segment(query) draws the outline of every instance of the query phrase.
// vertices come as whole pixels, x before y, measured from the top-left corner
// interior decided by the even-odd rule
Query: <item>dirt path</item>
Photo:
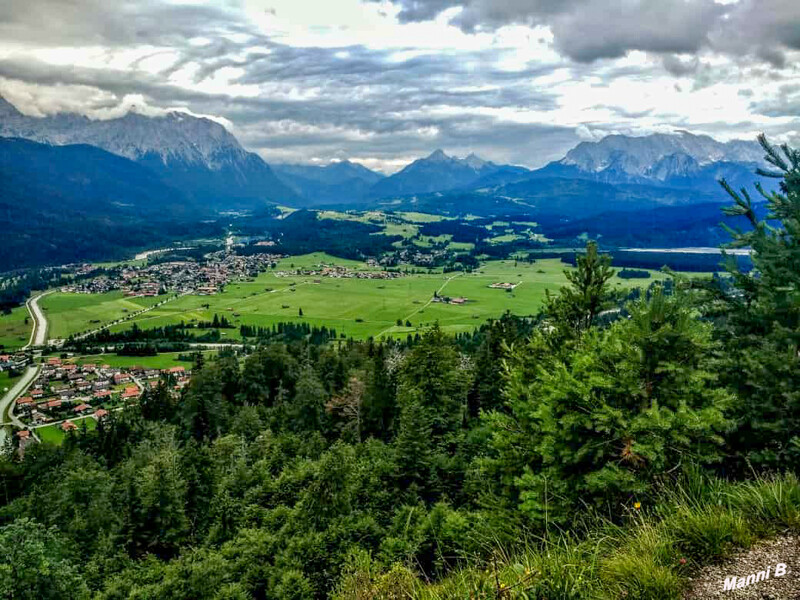
[[[433,301],[433,295],[426,303],[418,308],[402,319],[403,323],[409,320],[414,316],[429,306]],[[437,291],[436,294],[440,295],[447,285],[454,279],[463,274],[464,273],[459,273],[450,277],[449,277]],[[380,339],[384,335],[393,329],[394,325],[389,327],[375,336],[375,339]]]
[[[746,600],[800,600],[800,536],[787,535],[758,544],[748,550],[742,551],[720,564],[704,567],[691,581],[690,588],[684,596],[684,600],[711,600],[715,599]],[[770,578],[751,583],[739,589],[725,590],[725,579],[731,577],[744,578],[768,569],[770,568]],[[775,576],[777,563],[786,564],[786,573],[782,576]]]

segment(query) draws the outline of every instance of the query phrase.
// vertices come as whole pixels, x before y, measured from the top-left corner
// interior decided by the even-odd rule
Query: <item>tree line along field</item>
[[[319,253],[284,258],[274,271],[263,273],[253,281],[232,283],[220,294],[209,296],[184,296],[110,328],[121,332],[136,323],[142,329],[175,324],[212,321],[214,314],[225,317],[236,327],[222,330],[223,340],[239,340],[239,325],[268,327],[279,322],[305,322],[311,325],[328,327],[357,339],[386,336],[406,336],[438,321],[444,331],[451,333],[470,331],[489,318],[498,317],[507,310],[518,315],[534,314],[543,304],[546,291],[555,292],[566,283],[563,271],[571,267],[555,259],[543,259],[531,264],[508,260],[487,262],[475,273],[457,272],[407,275],[390,280],[322,277],[310,275],[277,277],[275,271],[298,269],[311,269],[320,264],[337,265],[360,271],[378,270],[361,262],[337,258]],[[52,320],[52,337],[62,337],[101,325],[91,320],[106,322],[125,315],[122,310],[125,306],[132,312],[154,299],[122,300],[118,293],[95,296],[56,293],[47,297],[48,318]],[[644,280],[625,280],[614,277],[613,287],[627,288],[645,285],[665,275],[651,271],[651,278]],[[435,291],[444,296],[468,298],[463,306],[431,302]],[[490,284],[500,282],[519,284],[512,292],[489,288]]]
[[[192,363],[179,359],[180,355],[189,353],[171,352],[161,353],[154,356],[122,356],[114,354],[104,354],[84,355],[74,361],[78,364],[107,364],[113,367],[126,368],[137,366],[156,369],[165,369],[177,366],[183,366],[190,368]],[[207,361],[212,359],[217,355],[217,351],[203,351],[202,353]]]

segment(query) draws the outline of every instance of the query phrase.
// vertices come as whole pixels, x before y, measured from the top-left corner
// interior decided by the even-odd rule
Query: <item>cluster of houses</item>
[[[386,255],[380,259],[380,264],[392,266],[395,265],[408,264],[425,267],[431,267],[437,264],[437,262],[447,257],[448,251],[442,248],[418,249],[415,247],[406,247],[400,249],[394,253]]]
[[[19,352],[12,354],[0,354],[0,372],[9,371],[22,371],[30,362],[30,356],[24,352]]]
[[[252,278],[276,264],[282,255],[269,254],[265,253],[248,256],[240,256],[221,251],[208,254],[202,262],[188,261],[180,261],[141,266],[127,266],[112,274],[84,280],[62,287],[62,291],[76,293],[101,293],[114,290],[122,290],[127,297],[152,297],[165,293],[208,295],[219,293],[231,280]]]
[[[284,271],[276,271],[274,274],[278,277],[303,276],[338,278],[371,279],[385,280],[398,278],[402,276],[400,272],[382,271],[358,271],[342,266],[320,264],[322,265],[315,265],[313,269],[300,269]]]
[[[101,275],[90,279],[87,279],[75,284],[62,287],[62,291],[67,291],[75,293],[96,294],[105,293],[119,289],[119,284],[116,279],[105,275]]]
[[[435,292],[431,302],[455,305],[463,305],[467,303],[468,299],[465,297],[455,297],[443,296],[437,295],[439,294]]]
[[[174,377],[174,392],[188,385],[191,373],[185,367],[179,366],[164,370],[134,366],[125,368],[86,363],[81,365],[58,358],[48,358],[37,378],[24,396],[17,398],[15,412],[30,428],[57,422],[64,432],[78,427],[73,420],[90,417],[100,420],[107,416],[109,410],[138,399],[146,386],[155,387],[164,373]],[[21,439],[29,435],[19,432]]]

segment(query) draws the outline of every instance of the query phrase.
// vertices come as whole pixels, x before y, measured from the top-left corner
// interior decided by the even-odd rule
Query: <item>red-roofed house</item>
[[[61,359],[59,358],[48,358],[47,363],[48,365],[52,365],[56,366],[61,365]]]
[[[30,431],[26,430],[21,430],[16,433],[19,440],[18,453],[19,451],[20,456],[24,456],[25,451],[28,445],[29,445],[35,440],[32,436]]]
[[[62,404],[62,400],[53,400],[46,403],[45,404],[46,408],[50,409],[59,408],[60,408]]]
[[[32,398],[36,399],[37,398],[42,398],[44,394],[43,390],[39,389],[33,389],[35,390],[31,390],[30,394]]]
[[[92,409],[92,408],[89,404],[83,403],[73,408],[73,412],[80,414],[88,411]]]
[[[110,390],[99,390],[93,393],[94,398],[99,399],[101,400],[106,399],[112,396],[112,391]]]
[[[60,426],[63,431],[67,432],[77,430],[77,425],[76,425],[72,422],[68,420],[63,422]]]
[[[168,373],[173,374],[181,374],[185,373],[185,367],[181,366],[176,366],[169,369],[168,368]]]
[[[108,416],[108,411],[104,409],[98,409],[94,414],[94,418],[98,420],[99,420]]]
[[[139,388],[134,386],[135,387],[127,387],[123,392],[121,396],[122,399],[138,398],[140,394]]]

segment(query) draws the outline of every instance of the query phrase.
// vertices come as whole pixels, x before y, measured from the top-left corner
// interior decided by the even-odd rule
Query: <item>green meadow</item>
[[[0,347],[1,345],[0,354],[2,354],[3,350],[8,351],[15,350],[27,344],[30,338],[32,327],[32,323],[27,309],[24,305],[15,308],[11,310],[10,314],[0,316]]]
[[[102,294],[75,294],[58,292],[45,296],[39,304],[45,312],[49,327],[48,338],[63,338],[75,333],[79,333],[96,328],[104,324],[127,316],[135,312],[149,307],[167,297],[163,296],[156,298],[124,298],[122,292],[116,291]]]
[[[563,272],[568,266],[556,259],[542,259],[533,264],[517,263],[512,260],[488,262],[475,273],[446,273],[416,274],[389,280],[343,279],[308,276],[277,277],[273,271],[261,274],[255,281],[231,283],[223,293],[213,296],[184,296],[129,321],[112,327],[112,331],[128,329],[134,321],[143,328],[211,320],[215,313],[230,320],[237,328],[221,330],[224,339],[239,340],[238,326],[242,324],[266,327],[279,322],[306,322],[312,325],[328,327],[358,339],[382,336],[404,336],[429,326],[438,321],[446,332],[470,331],[489,318],[498,317],[508,310],[519,315],[535,314],[542,305],[547,289],[555,293],[566,281]],[[358,270],[374,270],[363,263],[316,254],[290,257],[280,262],[276,270],[310,268],[321,263],[342,265]],[[627,288],[646,284],[665,275],[654,271],[650,280],[622,280],[614,277],[612,285]],[[431,302],[435,291],[442,295],[467,298],[466,304],[454,305]],[[512,292],[488,287],[493,283],[514,283],[516,287]],[[66,313],[67,322],[82,323]]]
[[[11,377],[8,372],[4,371],[0,373],[0,395],[4,394],[6,389],[11,389],[19,380],[22,376]]]
[[[44,442],[47,442],[52,444],[59,445],[64,441],[66,434],[61,428],[61,423],[35,428],[36,435]],[[71,420],[78,426],[78,433],[82,432],[85,425],[87,431],[93,431],[97,426],[97,421],[92,417],[86,417],[84,418]]]
[[[167,353],[161,353],[155,356],[121,356],[114,354],[99,354],[82,356],[75,360],[70,360],[66,362],[75,362],[82,365],[87,363],[101,365],[107,364],[112,367],[127,368],[135,366],[140,366],[146,368],[163,369],[178,366],[183,366],[190,369],[192,363],[179,360],[179,353],[175,352],[169,352]],[[207,360],[214,357],[217,353],[213,351],[203,352]]]

